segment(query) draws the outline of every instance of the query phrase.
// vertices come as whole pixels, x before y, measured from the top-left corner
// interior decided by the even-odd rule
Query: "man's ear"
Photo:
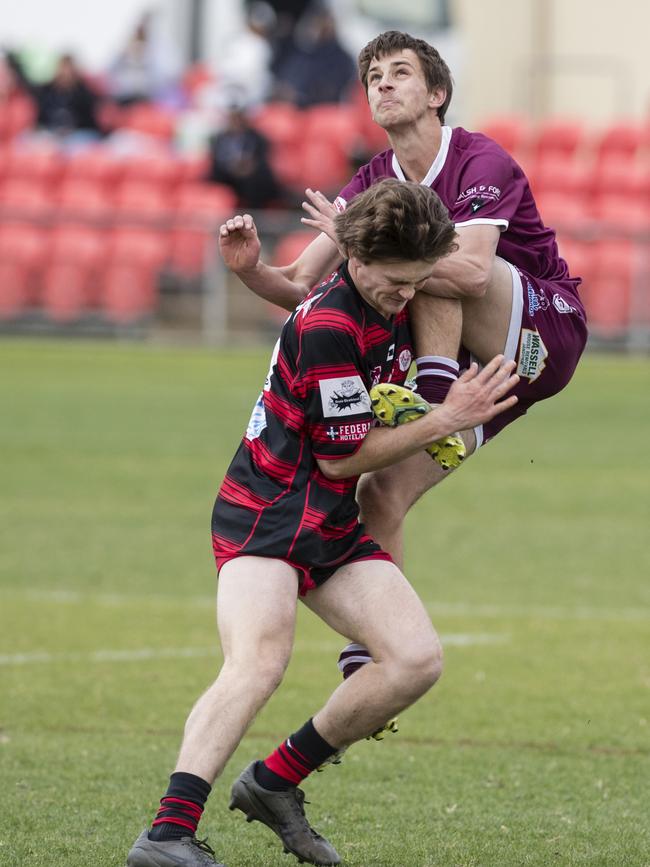
[[[436,108],[440,108],[444,103],[446,99],[447,95],[445,88],[437,88],[430,93],[428,103],[429,107]]]

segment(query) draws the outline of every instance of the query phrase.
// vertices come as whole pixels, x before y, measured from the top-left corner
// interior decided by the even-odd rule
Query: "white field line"
[[[423,599],[427,609],[434,615],[454,616],[501,619],[598,621],[617,622],[650,622],[650,607],[622,607],[562,606],[454,603],[430,599]],[[113,593],[90,593],[62,590],[11,589],[6,594],[30,599],[36,602],[58,604],[89,604],[107,607],[132,607],[140,604],[170,606],[177,608],[198,607],[212,609],[215,605],[215,595],[190,595],[181,597],[172,595],[154,594],[143,596]]]
[[[84,652],[52,652],[40,651],[10,654],[0,654],[0,666],[17,666],[34,664],[77,663],[102,663],[155,661],[165,659],[178,659],[211,657],[220,658],[216,648],[185,647],[187,648],[146,648],[126,650],[103,650]],[[509,640],[509,636],[498,634],[470,634],[460,633],[440,636],[443,646],[469,647],[479,645],[503,644]],[[333,658],[342,649],[344,638],[337,641],[321,642],[295,641],[295,649],[305,652],[316,650],[331,653]]]

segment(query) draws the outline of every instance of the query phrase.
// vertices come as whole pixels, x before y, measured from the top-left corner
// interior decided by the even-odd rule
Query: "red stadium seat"
[[[167,244],[163,236],[152,231],[136,229],[124,229],[115,231],[109,243],[108,260],[100,281],[100,304],[103,312],[109,320],[121,324],[134,323],[149,315],[154,311],[157,299],[157,275],[168,257]]]
[[[86,179],[68,178],[59,188],[57,201],[58,215],[67,219],[75,220],[86,219],[96,223],[106,222],[112,218],[113,212],[113,204],[105,186]]]
[[[279,240],[275,247],[272,257],[272,264],[279,267],[288,265],[295,261],[308,245],[317,237],[317,233],[312,230],[297,230],[286,235]]]
[[[254,127],[260,131],[270,142],[270,159],[271,165],[280,183],[288,187],[295,187],[301,183],[300,158],[302,142],[303,113],[290,103],[274,102],[261,107],[253,116],[251,120]]]
[[[167,154],[153,152],[149,154],[139,154],[124,159],[123,174],[124,181],[157,185],[163,192],[170,192],[181,179],[184,168],[179,159]]]
[[[578,197],[585,196],[589,188],[591,177],[591,173],[584,162],[559,155],[549,156],[535,164],[534,168],[530,169],[527,174],[532,191],[536,197],[540,194],[548,192],[558,192],[564,194],[570,194]]]
[[[582,227],[587,223],[591,222],[591,215],[587,201],[584,197],[555,190],[547,190],[538,192],[535,198],[541,217],[546,225],[567,224],[574,227]]]
[[[122,221],[127,220],[145,221],[169,219],[172,205],[171,198],[158,185],[154,184],[124,181],[116,191],[114,202],[116,216]]]
[[[487,119],[478,126],[478,131],[493,139],[512,155],[516,157],[528,149],[531,133],[528,121],[517,115],[504,115]]]
[[[15,316],[36,303],[38,292],[38,277],[47,252],[47,231],[27,224],[0,223],[0,318],[9,318]]]
[[[558,237],[558,244],[560,256],[567,262],[571,276],[582,278],[583,282],[587,285],[591,282],[594,266],[593,242],[581,240],[569,234]]]
[[[124,170],[124,162],[101,145],[83,150],[71,157],[68,162],[66,174],[66,179],[84,180],[105,185],[110,188],[120,181]]]
[[[585,142],[586,134],[583,122],[577,119],[559,118],[548,118],[540,121],[531,133],[530,140],[531,158],[537,162],[543,161],[550,157],[555,158],[562,157],[566,159],[575,156]]]
[[[182,186],[178,193],[173,226],[170,235],[170,258],[172,269],[177,273],[189,278],[197,277],[204,270],[210,239],[215,237],[217,229],[223,220],[234,213],[237,202],[234,192],[228,187],[217,184],[188,184]]]
[[[590,185],[593,197],[597,201],[603,197],[616,196],[626,197],[644,202],[650,202],[650,164],[636,161],[617,155],[610,155],[594,166],[590,178]]]
[[[345,150],[334,146],[330,142],[319,140],[307,140],[301,149],[299,165],[300,169],[297,180],[297,186],[301,191],[308,187],[322,191],[326,195],[336,195],[344,184],[348,181],[353,172],[349,157]]]
[[[50,147],[28,147],[15,142],[5,155],[4,172],[8,178],[36,182],[49,188],[58,183],[64,171],[65,163],[62,153],[56,148]]]
[[[46,219],[51,213],[55,204],[53,197],[48,188],[39,182],[8,178],[0,189],[0,215],[3,220],[37,220]]]
[[[593,147],[597,162],[616,156],[630,160],[634,159],[643,153],[650,145],[650,131],[648,126],[632,121],[618,121],[601,130],[595,137]]]
[[[11,141],[21,133],[33,128],[36,117],[36,109],[32,100],[28,96],[18,95],[13,97],[9,101],[0,103],[0,141]]]
[[[361,127],[359,113],[354,105],[343,103],[339,104],[327,104],[317,105],[307,109],[303,113],[302,135],[307,139],[311,140],[326,141],[348,152],[355,146],[359,144],[361,137]]]
[[[601,335],[610,337],[624,334],[630,325],[633,285],[637,273],[638,251],[630,240],[604,240],[595,243],[592,271],[581,292],[587,313],[591,329]]]
[[[100,275],[100,271],[106,257],[106,233],[91,229],[86,226],[68,225],[55,228],[50,239],[48,264],[43,275],[42,286],[42,302],[45,310],[50,318],[56,321],[67,321],[77,318],[97,303],[97,285]]]
[[[121,128],[146,135],[165,142],[171,142],[175,133],[176,117],[168,110],[153,104],[145,103],[139,103],[124,110],[121,121]]]
[[[285,102],[271,102],[258,109],[252,117],[251,121],[255,128],[265,135],[271,144],[275,146],[298,146],[301,138],[303,121],[301,112],[293,104]]]
[[[650,231],[650,201],[646,198],[636,198],[619,194],[601,195],[594,204],[592,213],[594,217],[607,226],[607,230],[610,235],[617,234],[629,235],[630,233]]]
[[[199,182],[205,179],[209,171],[210,165],[209,155],[206,153],[181,157],[179,161],[179,182],[182,184]]]

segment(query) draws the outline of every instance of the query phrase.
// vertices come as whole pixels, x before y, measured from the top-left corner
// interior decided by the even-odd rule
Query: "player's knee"
[[[357,499],[360,509],[362,521],[366,524],[374,525],[386,523],[392,527],[403,521],[410,505],[404,497],[403,489],[393,483],[380,471],[362,476],[357,489]]]
[[[403,646],[394,660],[395,666],[394,675],[401,691],[407,699],[414,700],[428,691],[440,678],[443,668],[443,657],[441,645],[435,633],[428,637],[419,639]]]
[[[237,680],[244,689],[252,693],[256,693],[265,699],[273,694],[282,681],[291,655],[281,650],[273,652],[262,652],[240,658],[231,659],[227,663],[233,678]]]

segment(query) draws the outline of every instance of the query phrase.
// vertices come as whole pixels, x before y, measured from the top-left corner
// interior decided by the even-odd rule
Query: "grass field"
[[[312,821],[340,850],[348,867],[510,867],[516,865],[650,866],[650,359],[586,357],[571,387],[498,438],[414,510],[409,520],[407,573],[423,598],[446,646],[446,673],[437,688],[403,716],[400,734],[383,742],[355,745],[344,763],[305,783]],[[212,501],[266,373],[268,350],[230,352],[74,343],[6,341],[0,345],[0,528],[0,817],[1,867],[120,867],[134,838],[150,820],[174,762],[184,719],[194,699],[214,677],[220,663],[214,621],[215,577],[208,532]],[[240,769],[298,727],[338,682],[335,660],[341,641],[307,611],[300,614],[295,656],[284,681],[214,788],[201,828],[229,867],[285,867],[290,863],[270,831],[227,811],[227,791]]]

